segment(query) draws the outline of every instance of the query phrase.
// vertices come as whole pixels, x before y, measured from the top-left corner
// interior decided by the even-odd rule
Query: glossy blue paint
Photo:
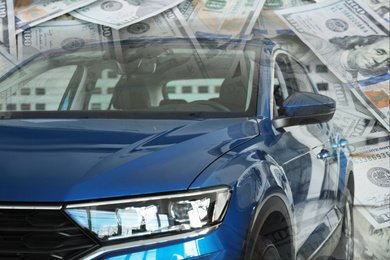
[[[254,121],[247,121],[243,118],[239,119],[189,120],[168,121],[150,120],[90,120],[88,124],[81,120],[43,120],[19,123],[15,125],[10,121],[1,121],[0,154],[2,161],[2,173],[0,177],[0,196],[2,201],[68,201],[115,197],[180,190],[186,190],[192,182],[207,166],[224,153],[258,134],[258,128]],[[153,179],[161,179],[154,183]]]
[[[329,113],[329,111],[336,109],[336,104],[334,100],[326,96],[303,92],[292,93],[284,102],[283,105],[287,116],[298,116],[316,114],[325,113]]]
[[[292,193],[283,170],[281,166],[283,161],[288,161],[291,155],[287,151],[280,153],[280,148],[276,145],[282,136],[275,135],[271,123],[270,119],[258,119],[260,131],[260,135],[232,150],[225,154],[209,167],[196,179],[190,188],[197,188],[213,186],[221,184],[228,185],[233,187],[233,195],[225,221],[239,236],[244,237],[247,235],[248,225],[251,221],[256,207],[263,201],[266,196],[274,191],[278,190],[278,194],[286,200],[287,207],[293,209],[294,202]],[[278,159],[279,163],[273,159],[274,158]],[[275,153],[279,153],[280,159]],[[299,174],[298,170],[295,174]]]

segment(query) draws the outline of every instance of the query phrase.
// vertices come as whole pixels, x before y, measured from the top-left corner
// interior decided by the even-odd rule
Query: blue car
[[[330,121],[336,109],[335,101],[318,93],[304,68],[296,59],[269,40],[233,41],[221,44],[209,40],[181,39],[149,39],[89,45],[65,44],[62,49],[36,54],[3,76],[0,84],[0,259],[40,260],[79,259],[91,260],[166,259],[322,259],[331,255],[335,250],[347,260],[353,257],[352,205],[354,189],[353,170],[347,143]]]

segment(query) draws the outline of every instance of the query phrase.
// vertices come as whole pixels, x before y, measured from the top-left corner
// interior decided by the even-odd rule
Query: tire
[[[259,236],[256,242],[256,247],[251,258],[251,259],[262,260],[277,260],[281,259],[280,255],[276,247],[272,242],[272,241],[263,236]]]
[[[341,237],[338,245],[335,251],[334,255],[337,259],[348,260],[354,260],[354,237],[353,214],[353,198],[351,192],[347,187],[345,194],[344,214],[343,218],[342,227]]]

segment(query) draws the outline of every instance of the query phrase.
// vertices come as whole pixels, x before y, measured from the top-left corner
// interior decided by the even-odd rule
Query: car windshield
[[[108,118],[117,117],[131,118],[172,117],[186,118],[191,117],[201,117],[205,118],[251,116],[255,115],[258,74],[259,47],[250,49],[239,42],[230,42],[223,44],[212,42],[203,42],[195,47],[191,40],[181,39],[168,40],[120,42],[108,43],[103,45],[75,46],[65,47],[60,50],[47,52],[33,57],[3,77],[0,82],[0,112],[3,119],[15,118],[76,117]]]

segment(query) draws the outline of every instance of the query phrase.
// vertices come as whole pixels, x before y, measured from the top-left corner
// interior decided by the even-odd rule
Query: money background
[[[389,23],[387,22],[358,0],[329,0],[315,5],[307,5],[301,8],[286,9],[276,11],[280,18],[287,23],[300,39],[304,42],[315,52],[317,57],[344,83],[348,86],[355,95],[387,130],[390,131],[390,111],[389,66],[390,62],[389,57],[390,50],[389,33]]]
[[[2,30],[0,37],[0,77],[7,73],[15,65],[38,53],[54,48],[76,47],[90,43],[99,43],[103,51],[105,42],[136,38],[145,39],[156,37],[167,37],[180,38],[193,37],[197,38],[208,37],[216,41],[216,44],[223,45],[230,39],[241,38],[246,40],[254,38],[269,38],[273,40],[303,63],[320,93],[331,97],[337,101],[337,110],[332,122],[343,129],[343,133],[353,148],[351,152],[356,165],[355,171],[357,187],[355,201],[356,227],[355,234],[359,233],[359,226],[370,226],[386,235],[390,233],[389,207],[389,186],[380,187],[372,181],[375,179],[389,184],[390,155],[389,138],[390,133],[373,112],[352,92],[350,87],[331,71],[332,64],[324,64],[318,54],[318,50],[305,44],[290,26],[276,14],[275,10],[286,12],[303,8],[312,8],[316,10],[318,5],[313,1],[271,0],[240,0],[216,1],[211,5],[210,1],[198,0],[164,1],[163,7],[158,1],[145,0],[147,13],[152,15],[145,15],[138,20],[122,15],[120,22],[108,15],[101,15],[101,10],[94,11],[94,7],[103,1],[92,0],[86,1],[14,0],[0,0],[0,26]],[[360,6],[369,13],[376,12],[375,21],[368,22],[368,26],[382,24],[389,29],[389,18],[390,2],[365,0]],[[125,12],[131,9],[135,12],[139,9],[140,1],[115,0],[110,7]],[[357,245],[365,247],[364,237],[369,236],[362,231],[355,239]],[[375,256],[365,255],[358,248],[355,259],[375,259]],[[84,20],[80,13],[86,13],[94,19]],[[194,48],[202,48],[201,44],[194,40]],[[309,22],[314,26],[321,21],[313,20]],[[202,63],[213,63],[211,59]],[[121,24],[120,28],[112,24]],[[122,55],[116,52],[110,55]],[[0,89],[1,93],[9,90]],[[197,62],[196,66],[204,66]],[[236,12],[232,16],[232,9]],[[228,53],[229,48],[223,50]]]

